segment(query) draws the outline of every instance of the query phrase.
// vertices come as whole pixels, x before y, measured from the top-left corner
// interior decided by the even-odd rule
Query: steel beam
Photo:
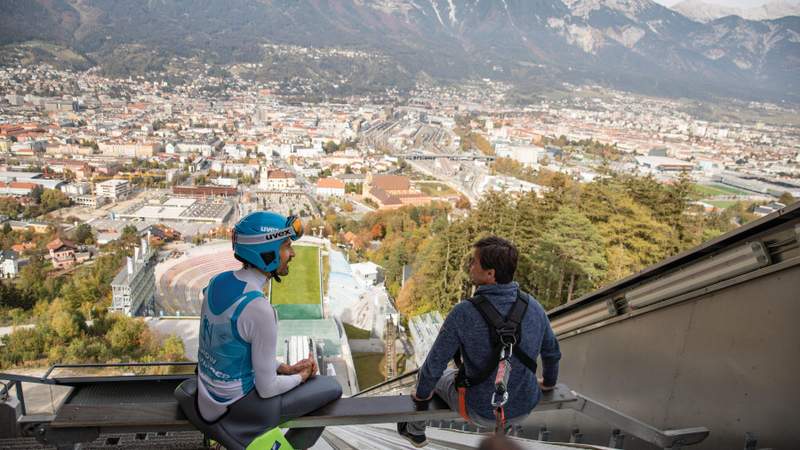
[[[709,430],[704,427],[699,427],[671,430],[662,430],[634,418],[583,395],[573,392],[578,401],[566,404],[567,407],[587,416],[610,425],[640,439],[665,449],[696,444],[703,441],[709,434]]]

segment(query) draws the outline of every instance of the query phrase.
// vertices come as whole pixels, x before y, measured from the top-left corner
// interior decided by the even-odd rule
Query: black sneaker
[[[397,424],[397,430],[399,434],[407,440],[415,447],[420,448],[426,446],[428,443],[426,436],[424,434],[420,435],[416,435],[411,433],[407,430],[407,423],[402,422]]]

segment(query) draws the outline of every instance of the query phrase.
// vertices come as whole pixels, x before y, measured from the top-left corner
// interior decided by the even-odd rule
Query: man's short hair
[[[518,251],[514,244],[507,240],[496,236],[491,236],[479,240],[473,245],[479,252],[479,263],[484,270],[495,269],[495,281],[501,284],[512,282],[517,266],[518,258]]]

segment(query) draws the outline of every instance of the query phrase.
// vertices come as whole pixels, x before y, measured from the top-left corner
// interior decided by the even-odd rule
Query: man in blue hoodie
[[[507,384],[508,400],[503,409],[506,421],[515,424],[522,422],[536,406],[543,391],[552,390],[557,383],[558,365],[561,355],[558,344],[543,308],[532,296],[521,291],[518,284],[513,279],[517,264],[518,254],[516,247],[507,240],[493,236],[482,239],[475,243],[469,269],[470,280],[476,287],[475,296],[486,301],[504,318],[508,318],[518,298],[527,305],[517,327],[518,338],[508,359],[512,368]],[[427,401],[436,393],[464,418],[480,426],[492,428],[496,425],[495,409],[492,405],[498,357],[492,346],[495,331],[472,301],[462,301],[454,307],[445,320],[435,342],[418,374],[417,388],[412,395],[416,401]],[[424,422],[398,423],[398,433],[416,447],[427,446]],[[462,377],[458,377],[458,370],[445,368],[459,350],[464,370]],[[543,379],[537,382],[535,367],[537,356],[541,357]],[[489,369],[493,369],[485,379],[475,380]]]

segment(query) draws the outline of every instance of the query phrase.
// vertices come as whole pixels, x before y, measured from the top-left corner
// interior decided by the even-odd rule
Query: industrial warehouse
[[[157,199],[153,199],[141,202],[127,208],[115,216],[124,219],[153,220],[160,221],[193,222],[221,224],[227,220],[233,210],[233,202],[227,199],[218,197],[204,198],[186,198],[176,197],[168,198],[164,196]]]

